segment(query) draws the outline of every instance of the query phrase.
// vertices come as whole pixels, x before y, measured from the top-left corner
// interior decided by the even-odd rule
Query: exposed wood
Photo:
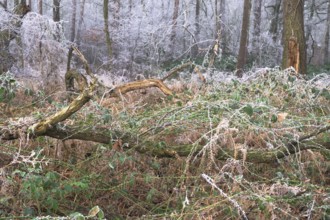
[[[180,71],[186,68],[190,67],[194,67],[194,71],[198,74],[200,79],[201,79],[202,82],[206,82],[206,80],[205,78],[201,73],[198,67],[198,66],[191,62],[187,62],[175,67],[168,72],[165,77],[162,78],[161,81],[165,81],[165,80],[170,78],[172,77]]]
[[[188,63],[184,63],[171,69],[167,74],[166,76],[161,79],[161,81],[165,81],[167,79],[171,77],[180,71],[184,69],[193,65],[193,63],[191,62],[186,62]]]
[[[142,80],[126,83],[126,84],[115,87],[110,93],[110,96],[113,97],[118,97],[122,94],[124,94],[131,91],[139,89],[143,89],[153,87],[157,87],[166,95],[171,95],[173,94],[171,90],[160,80],[156,79],[145,79],[147,80]]]
[[[307,74],[307,58],[306,43],[304,29],[304,1],[298,0],[284,0],[283,3],[284,7],[284,11],[283,44],[284,44],[282,60],[282,68],[284,69],[289,67],[296,64],[296,71],[302,74]],[[293,46],[298,48],[292,48]]]
[[[288,65],[289,66],[293,67],[296,71],[297,72],[299,72],[300,71],[299,66],[299,59],[300,55],[299,50],[299,45],[297,41],[297,38],[293,37],[292,37],[289,39],[288,46]]]
[[[72,70],[67,71],[65,75],[65,80],[66,90],[69,91],[75,91],[82,92],[84,88],[86,88],[88,84],[87,81],[86,77],[81,74],[76,70],[74,69],[70,69]],[[78,85],[78,88],[75,88],[74,83],[74,81],[76,81]]]
[[[92,81],[88,87],[82,88],[83,90],[81,94],[76,98],[66,107],[52,115],[46,118],[39,122],[34,124],[30,127],[28,132],[32,134],[33,135],[41,135],[45,133],[49,129],[50,129],[58,123],[63,121],[79,110],[81,109],[81,107],[85,105],[92,97],[95,87],[97,81],[95,77],[92,73],[90,68],[85,58],[77,48],[73,47],[73,49],[76,53],[76,55],[80,58],[84,65],[87,74],[91,76],[92,77]]]

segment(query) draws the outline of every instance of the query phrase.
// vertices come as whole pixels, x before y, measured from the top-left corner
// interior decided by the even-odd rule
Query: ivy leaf
[[[252,106],[248,104],[249,105],[246,105],[243,109],[243,110],[247,115],[252,116],[254,111]]]
[[[6,88],[0,87],[0,101],[2,101],[4,99],[5,89]]]
[[[273,114],[271,118],[271,122],[273,123],[277,122],[278,118],[277,119],[277,115]]]

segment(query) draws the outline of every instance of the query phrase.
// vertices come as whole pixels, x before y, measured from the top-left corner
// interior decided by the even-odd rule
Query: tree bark
[[[329,38],[330,34],[330,2],[328,2],[327,15],[327,19],[326,30],[324,44],[325,45],[324,48],[324,62],[325,64],[330,63],[329,50],[330,36]]]
[[[215,12],[214,10],[215,18],[215,30],[214,43],[210,52],[208,68],[212,68],[214,65],[215,59],[219,54],[219,45],[221,34],[221,29],[219,13],[218,6],[218,0],[215,0]]]
[[[255,56],[258,64],[260,63],[260,42],[260,37],[261,31],[260,27],[261,23],[261,17],[262,9],[261,11],[262,5],[262,0],[254,0],[253,7],[254,20],[253,29],[252,48],[252,55],[255,59]]]
[[[89,141],[106,144],[112,144],[113,140],[121,139],[123,143],[127,144],[125,150],[133,149],[140,153],[160,157],[170,157],[174,158],[178,156],[184,157],[194,155],[198,155],[204,146],[191,144],[174,146],[159,147],[155,147],[155,143],[151,141],[145,140],[135,135],[120,131],[114,130],[110,130],[106,128],[71,128],[70,126],[60,127],[55,125],[51,126],[47,125],[44,129],[39,128],[35,134],[35,136],[47,136],[62,140],[75,139]],[[302,151],[312,149],[322,151],[326,151],[330,150],[330,142],[325,140],[322,138],[317,138],[313,140],[308,139],[311,137],[315,137],[319,134],[326,132],[330,130],[330,126],[326,126],[299,139],[299,141],[294,141],[288,142],[286,146],[280,147],[272,150],[260,149],[235,152],[235,150],[219,148],[214,153],[216,159],[221,160],[225,160],[232,158],[246,162],[257,163],[272,163],[287,156],[298,153]],[[3,140],[11,140],[19,138],[18,133],[12,133],[13,129],[0,128],[0,135]],[[195,152],[191,152],[193,148]]]
[[[60,21],[60,0],[53,0],[53,20],[56,22]]]
[[[74,43],[75,39],[76,29],[76,8],[77,4],[76,0],[72,0],[72,13],[71,22],[70,39],[71,43]],[[71,68],[71,62],[73,50],[73,47],[70,47],[69,49],[68,56],[67,66],[67,70],[68,72]]]
[[[276,42],[278,38],[278,29],[280,18],[280,12],[282,1],[283,0],[275,0],[275,4],[272,6],[271,6],[273,10],[272,13],[272,17],[270,25],[270,27],[269,31],[272,37],[274,43],[275,42]]]
[[[84,20],[85,2],[87,0],[82,0],[80,7],[80,14],[79,18],[78,27],[76,39],[77,39],[77,45],[79,49],[81,45],[81,35],[83,20]]]
[[[106,40],[107,50],[108,54],[108,59],[111,60],[112,56],[112,41],[110,37],[109,24],[109,17],[108,13],[109,9],[108,10],[109,5],[109,1],[108,0],[104,0],[103,3],[103,10],[104,24],[104,28]]]
[[[312,59],[313,59],[314,53],[314,41],[312,33],[312,24],[311,22],[314,16],[316,7],[315,0],[313,0],[310,2],[309,9],[310,7],[308,18],[309,21],[307,25],[306,26],[306,46],[307,52],[309,47],[311,51],[311,55],[308,59],[308,63],[309,65]],[[309,42],[312,41],[311,43]],[[308,54],[307,55],[308,57]]]
[[[174,43],[175,45],[174,41],[176,37],[176,31],[177,21],[179,13],[179,6],[180,0],[175,0],[174,5],[173,15],[172,20],[172,28],[170,40],[171,42],[172,49],[174,49]]]
[[[76,12],[77,4],[77,0],[72,0],[72,11],[71,24],[70,37],[70,41],[73,42],[74,42],[75,38],[76,30]]]
[[[7,0],[4,0],[2,4],[5,10],[6,8],[7,10],[8,6]]]
[[[196,0],[195,11],[195,23],[194,44],[191,51],[191,54],[193,58],[196,58],[198,55],[199,46],[198,45],[200,30],[200,0]]]
[[[42,15],[43,13],[43,1],[42,0],[38,0],[38,13]]]
[[[237,67],[236,66],[237,71],[236,73],[238,77],[242,77],[243,71],[243,69],[246,63],[247,54],[248,38],[250,22],[251,2],[251,0],[244,0],[244,4],[243,17],[241,32],[240,43],[239,52],[238,56]]]
[[[220,40],[221,39],[220,43],[222,52],[222,55],[226,55],[229,53],[228,48],[228,43],[227,30],[226,26],[227,22],[227,15],[226,4],[226,0],[220,0],[220,9],[219,11],[221,20],[220,24],[221,34]]]
[[[296,68],[296,71],[302,74],[307,74],[307,64],[306,45],[304,29],[304,1],[300,0],[284,0],[284,23],[283,40],[284,48],[282,62],[282,68],[284,69],[292,66]]]

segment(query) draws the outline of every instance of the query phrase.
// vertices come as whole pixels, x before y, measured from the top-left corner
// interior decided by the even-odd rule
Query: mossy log
[[[192,149],[194,149],[193,155],[197,155],[204,147],[201,145],[195,145],[191,144],[174,146],[165,146],[159,147],[155,142],[144,140],[135,135],[119,131],[112,131],[108,129],[101,128],[79,131],[79,130],[67,127],[64,129],[55,127],[46,131],[45,135],[59,139],[75,139],[98,142],[105,144],[110,144],[119,139],[121,139],[123,143],[126,143],[126,149],[133,149],[143,154],[148,154],[159,157],[173,157],[180,156],[185,157],[192,154]],[[323,151],[326,150],[330,150],[330,141],[324,140],[324,138],[316,138],[312,140],[306,138],[298,142],[294,141],[290,142],[285,146],[269,150],[267,149],[258,149],[248,150],[244,153],[243,151],[237,152],[224,148],[220,148],[216,149],[215,156],[217,160],[225,160],[232,158],[239,160],[244,160],[245,162],[258,163],[271,163],[290,155],[298,153],[302,151],[311,149]],[[327,126],[303,137],[315,137],[319,134],[330,130],[330,126]]]

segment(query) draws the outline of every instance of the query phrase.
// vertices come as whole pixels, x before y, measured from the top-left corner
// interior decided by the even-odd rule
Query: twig
[[[241,212],[243,219],[248,220],[248,219],[245,212],[238,203],[237,201],[231,198],[217,186],[212,178],[205,174],[202,174],[202,178],[206,180],[211,186],[215,188],[219,191],[220,195],[226,198],[232,203],[235,208],[236,208]]]

